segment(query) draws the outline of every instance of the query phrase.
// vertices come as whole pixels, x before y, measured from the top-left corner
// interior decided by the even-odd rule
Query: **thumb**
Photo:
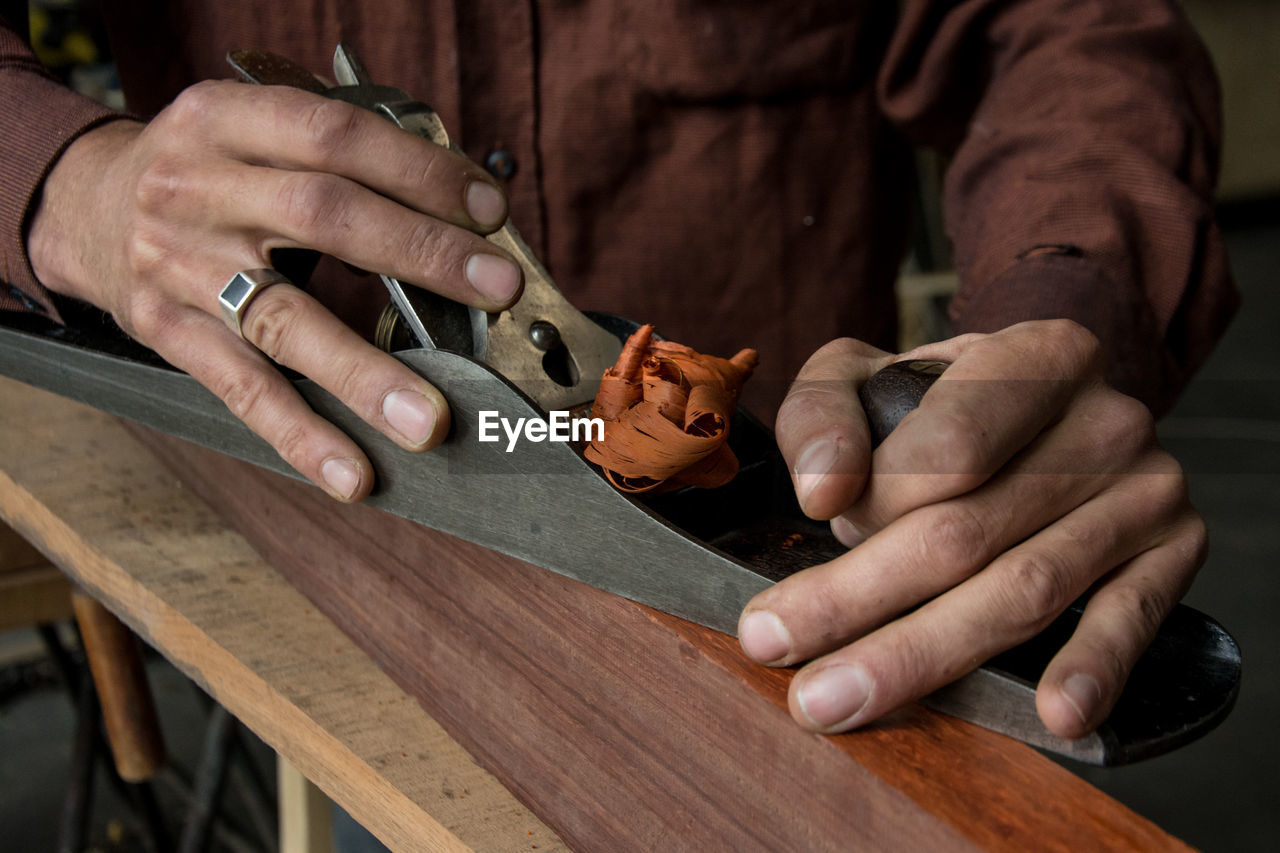
[[[813,519],[824,520],[834,518],[855,502],[862,492],[869,472],[872,446],[866,418],[857,396],[858,386],[893,359],[893,355],[847,337],[830,342],[815,353],[804,365],[779,409],[775,427],[777,442],[790,470],[798,499],[804,512]]]

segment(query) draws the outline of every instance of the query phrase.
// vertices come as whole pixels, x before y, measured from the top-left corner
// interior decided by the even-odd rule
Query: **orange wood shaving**
[[[738,472],[738,461],[726,443],[740,390],[758,362],[757,351],[746,348],[729,360],[701,354],[681,344],[652,340],[653,325],[644,325],[629,338],[615,366],[605,372],[590,415],[605,420],[604,440],[592,441],[585,450],[586,458],[603,469],[608,479],[620,490],[631,493],[647,492],[662,486],[690,485],[709,489],[726,483]]]

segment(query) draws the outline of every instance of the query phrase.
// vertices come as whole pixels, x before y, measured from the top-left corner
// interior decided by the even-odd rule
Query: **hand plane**
[[[489,237],[521,262],[527,285],[517,305],[495,315],[472,309],[384,276],[394,310],[378,335],[382,345],[444,393],[453,411],[453,432],[442,446],[426,455],[403,452],[308,379],[294,381],[304,400],[361,444],[377,471],[378,484],[368,504],[730,635],[750,598],[780,579],[845,552],[826,527],[803,516],[771,432],[744,412],[736,415],[729,440],[742,466],[735,480],[715,490],[684,489],[655,497],[624,494],[612,487],[571,442],[524,442],[515,454],[478,439],[479,412],[496,412],[504,418],[547,420],[550,413],[591,404],[603,371],[613,365],[624,339],[638,326],[621,318],[580,313],[562,295],[510,224]],[[1120,764],[1163,753],[1205,734],[1227,715],[1237,694],[1240,672],[1239,649],[1218,623],[1188,607],[1178,605],[1139,664],[1111,716],[1095,734],[1072,742],[1050,735],[1036,716],[1034,693],[1038,677],[1080,617],[1077,603],[1041,634],[921,701],[926,705],[1080,761],[1099,765]],[[0,326],[0,373],[284,474],[297,477],[278,455],[193,379],[112,330],[58,326],[27,314],[4,314]],[[374,84],[350,50],[340,45],[333,65],[338,85],[330,88],[285,59],[256,52],[234,52],[228,59],[251,82],[292,84],[378,112],[402,128],[445,146],[452,144],[434,111],[399,90]],[[937,370],[895,364],[888,383],[870,384],[864,400],[872,415],[893,422],[918,401]]]

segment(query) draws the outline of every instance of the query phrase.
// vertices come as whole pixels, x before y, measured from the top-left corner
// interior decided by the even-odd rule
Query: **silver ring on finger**
[[[241,338],[245,339],[242,324],[243,317],[251,302],[264,290],[272,285],[289,282],[288,278],[274,269],[251,269],[237,272],[222,289],[218,297],[218,302],[227,323]]]

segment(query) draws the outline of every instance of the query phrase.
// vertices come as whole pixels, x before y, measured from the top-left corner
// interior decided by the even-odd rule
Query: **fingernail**
[[[385,395],[382,405],[382,413],[389,425],[398,432],[412,445],[416,446],[424,444],[432,434],[438,417],[436,408],[430,400],[420,393],[409,390],[398,390]]]
[[[843,516],[838,516],[829,523],[833,534],[839,542],[848,548],[853,548],[865,541],[866,537],[855,525]]]
[[[484,253],[476,253],[467,260],[464,271],[467,279],[478,292],[496,302],[505,304],[511,300],[520,283],[520,271],[512,262],[500,256]]]
[[[469,216],[478,224],[484,226],[497,226],[505,219],[507,209],[505,197],[498,189],[484,181],[474,180],[467,187],[465,194],[465,205]]]
[[[361,476],[358,468],[351,460],[337,457],[326,460],[322,465],[321,474],[325,482],[333,493],[344,500],[349,500],[356,491],[360,484]]]
[[[817,727],[826,728],[848,721],[860,712],[867,705],[872,689],[872,683],[863,668],[857,665],[840,664],[827,667],[806,680],[797,692],[797,701],[803,714]]]
[[[837,456],[837,448],[835,442],[827,439],[810,444],[802,453],[794,468],[796,478],[797,496],[800,503],[804,505],[809,495],[832,468]]]
[[[1060,687],[1061,694],[1076,712],[1083,724],[1088,725],[1088,713],[1094,709],[1102,699],[1101,689],[1096,679],[1090,675],[1083,673],[1076,673],[1064,680]]]
[[[781,619],[769,610],[756,610],[748,613],[743,617],[739,626],[739,640],[745,652],[755,660],[765,664],[782,660],[791,652],[791,637]]]

